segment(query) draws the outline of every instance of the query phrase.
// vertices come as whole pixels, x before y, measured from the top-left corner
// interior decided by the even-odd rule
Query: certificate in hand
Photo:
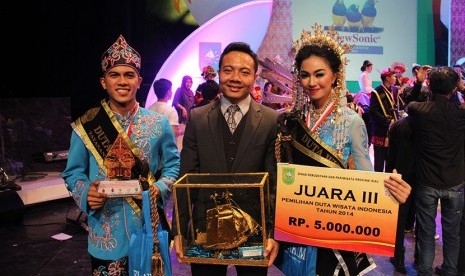
[[[142,192],[141,186],[138,180],[107,180],[105,181],[100,181],[98,192],[104,193],[109,195],[109,197],[124,197],[128,196],[141,195],[141,190]]]
[[[274,237],[278,240],[321,247],[376,254],[378,255],[393,256],[394,252],[398,211],[398,203],[384,185],[384,180],[389,178],[390,173],[384,173],[287,164],[279,163],[278,168],[276,204],[275,227]]]

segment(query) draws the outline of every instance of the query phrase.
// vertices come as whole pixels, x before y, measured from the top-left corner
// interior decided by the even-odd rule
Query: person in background
[[[204,78],[205,82],[201,83],[196,90],[195,97],[195,101],[194,105],[198,105],[202,100],[203,96],[202,97],[202,93],[205,87],[214,85],[218,85],[218,83],[214,80],[217,75],[214,68],[210,65],[203,67],[201,75]]]
[[[186,124],[188,120],[189,116],[190,109],[194,106],[194,94],[191,89],[193,82],[191,76],[185,75],[182,80],[181,87],[177,89],[173,101],[173,107],[175,107],[178,113],[179,123]]]
[[[413,168],[403,164],[410,164],[412,167],[414,162],[413,153],[413,148],[405,148],[404,143],[408,141],[399,141],[400,137],[410,140],[411,132],[408,127],[402,125],[406,124],[404,122],[394,128],[400,133],[395,133],[392,135],[396,141],[397,146],[393,146],[395,149],[391,149],[391,145],[389,145],[389,154],[388,160],[391,159],[392,164],[400,163],[404,169],[398,168],[399,172],[407,177],[413,172]],[[420,66],[422,65],[415,64],[412,68],[412,75],[414,76],[412,86],[409,86],[404,89],[404,101],[407,107],[411,101],[423,102],[431,100],[431,92],[426,84],[427,73],[432,67],[428,65]],[[400,207],[407,213],[402,213],[402,220],[406,215],[405,227],[404,231],[408,234],[413,234],[415,231],[415,212],[416,214],[415,206],[416,186],[413,177],[408,181],[412,186],[412,192],[407,203]],[[396,153],[395,147],[396,148],[401,148],[401,152]],[[391,165],[391,170],[395,166]],[[405,234],[398,233],[399,236]],[[413,143],[409,146],[413,147]],[[409,159],[411,163],[408,162]],[[401,171],[406,171],[405,173]]]
[[[262,92],[260,86],[256,86],[252,89],[251,94],[253,100],[254,100],[258,103],[262,103]]]
[[[407,87],[413,87],[415,80],[416,80],[417,72],[421,67],[422,66],[416,63],[414,63],[412,64],[412,68],[411,70],[412,76],[407,83]]]
[[[269,93],[273,94],[274,93],[273,90],[273,86],[274,86],[272,82],[268,81],[264,84],[263,92],[264,90],[264,93]]]
[[[300,39],[294,42],[295,55],[294,66],[295,85],[293,89],[296,94],[295,103],[292,111],[281,115],[278,122],[279,132],[276,157],[278,162],[288,162],[303,165],[326,167],[330,164],[334,168],[352,169],[369,171],[373,170],[368,151],[367,133],[362,118],[352,110],[348,108],[345,95],[345,71],[347,59],[344,55],[349,52],[352,46],[345,43],[335,30],[331,29],[325,32],[322,26],[315,24],[313,28],[313,32],[303,31]],[[325,248],[318,248],[316,268],[317,275],[363,275],[374,268],[374,262],[371,257],[363,253]],[[400,203],[405,202],[410,192],[410,186],[397,175],[391,175],[384,183],[387,188]],[[299,137],[298,132],[306,133]]]
[[[151,202],[164,210],[171,193],[171,187],[178,177],[180,161],[171,126],[166,116],[141,107],[136,100],[136,94],[142,82],[140,74],[141,64],[141,57],[126,41],[123,36],[119,36],[109,49],[103,53],[101,60],[102,77],[99,82],[108,95],[108,99],[102,100],[100,106],[92,108],[74,122],[66,168],[62,174],[67,188],[81,210],[86,213],[89,230],[88,237],[88,251],[91,257],[92,275],[108,275],[112,274],[129,275],[128,266],[128,253],[131,233],[143,229],[139,206],[142,196],[110,197],[105,193],[98,191],[100,180],[119,180],[138,179],[149,184],[155,191],[157,201]],[[160,178],[155,181],[153,174],[158,170],[159,160],[163,165]]]
[[[183,134],[183,130],[179,126],[179,120],[178,115],[176,109],[168,104],[168,102],[172,96],[172,82],[167,79],[162,78],[157,80],[153,83],[153,88],[155,93],[157,97],[157,101],[148,108],[159,113],[166,115],[172,127],[175,138]]]
[[[362,73],[359,78],[358,83],[359,83],[360,91],[357,92],[354,97],[354,103],[357,107],[358,110],[360,110],[362,118],[365,124],[367,130],[368,140],[368,147],[372,146],[371,145],[371,139],[372,135],[370,119],[370,114],[369,109],[371,92],[373,89],[372,85],[372,81],[369,74],[372,72],[373,66],[372,62],[368,60],[365,60],[362,65],[361,69]]]
[[[372,141],[374,153],[374,170],[378,172],[385,172],[385,162],[387,158],[387,152],[389,143],[388,132],[389,127],[398,119],[392,90],[396,80],[394,72],[388,68],[381,70],[381,76],[382,84],[377,87],[371,92],[370,103],[370,117],[372,133]]]
[[[196,108],[207,104],[217,100],[220,96],[219,88],[219,84],[215,82],[208,82],[207,84],[206,82],[202,89],[202,100],[197,104],[192,108]]]
[[[427,86],[425,81],[427,78],[427,73],[432,67],[428,65],[422,66],[418,64],[414,64],[412,68],[412,73],[413,77],[411,81],[410,85],[404,88],[404,92],[402,94],[403,100],[406,106],[412,101],[428,101],[432,98],[431,92]]]
[[[372,72],[373,66],[372,62],[368,60],[364,60],[364,61],[361,68],[362,73],[359,78],[358,83],[359,83],[360,91],[358,92],[362,92],[366,94],[370,94],[373,89],[372,85],[372,81],[369,74]]]
[[[416,187],[416,180],[414,172],[414,164],[415,160],[413,152],[412,132],[406,117],[395,122],[389,129],[388,135],[389,141],[388,154],[386,164],[386,172],[393,172],[394,168],[401,174],[403,179],[411,185],[412,190],[410,195],[405,203],[399,205],[398,221],[396,233],[394,256],[390,258],[390,262],[393,264],[396,271],[404,274],[407,272],[405,266],[405,254],[404,239],[407,228],[412,234],[415,218],[414,198]],[[411,211],[413,214],[413,222],[408,219]],[[414,257],[417,262],[417,249],[415,249]],[[413,224],[411,226],[407,226],[408,221]]]
[[[461,261],[465,259],[465,205],[464,208],[462,212],[462,216],[460,228],[460,247],[457,268],[457,276],[465,276],[465,262]],[[465,192],[464,194],[464,202],[465,200]]]
[[[214,102],[192,110],[190,119],[186,127],[181,154],[181,175],[188,173],[225,173],[268,172],[270,176],[270,193],[274,196],[276,185],[276,160],[274,154],[274,149],[277,130],[277,124],[278,112],[268,107],[259,104],[253,100],[250,95],[257,77],[258,61],[257,55],[253,52],[248,44],[241,42],[233,42],[228,45],[221,54],[219,64],[219,84],[222,95],[220,99]],[[177,193],[177,198],[179,218],[179,226],[182,234],[175,237],[174,241],[176,253],[179,262],[184,255],[181,245],[183,237],[187,237],[189,222],[188,210],[192,207],[192,214],[199,214],[193,217],[193,223],[199,232],[205,232],[206,224],[205,213],[209,207],[207,202],[211,195],[209,189],[198,189],[197,193],[193,198],[191,206],[187,206],[186,193]],[[257,221],[261,221],[260,216],[260,204],[254,191],[236,192],[234,200],[239,207]],[[193,276],[214,275],[227,275],[227,265],[199,264],[191,263],[191,270]],[[266,245],[264,249],[264,257],[268,259],[268,266],[272,266],[280,245],[274,240],[272,235],[273,231],[269,231],[268,236],[261,238],[266,239]],[[252,276],[267,275],[267,267],[235,266],[238,276],[248,275]],[[273,211],[267,222],[267,229],[273,230],[274,215]],[[177,229],[177,221],[173,220],[173,228]],[[274,202],[268,202],[273,206]]]
[[[453,67],[454,69],[459,75],[463,83],[464,81],[465,83],[465,72],[462,66],[458,64],[455,64]]]
[[[399,111],[404,110],[405,106],[405,104],[403,100],[403,95],[405,87],[407,87],[410,80],[410,78],[402,76],[406,71],[406,67],[404,63],[397,61],[392,63],[390,68],[395,74],[396,81],[392,88],[392,91],[394,99],[394,104],[395,108]]]
[[[397,61],[392,63],[390,68],[395,74],[396,81],[394,85],[398,87],[400,93],[404,92],[403,91],[403,88],[408,82],[410,80],[402,75],[406,72],[406,67],[404,63]]]
[[[465,103],[465,97],[464,93],[465,93],[464,79],[464,75],[461,66],[457,65],[454,65],[453,69],[459,74],[459,84],[455,93],[451,96],[449,100],[453,105],[458,106],[459,106]]]
[[[428,102],[411,102],[407,109],[410,127],[413,134],[415,162],[415,175],[417,183],[416,204],[416,219],[418,223],[417,240],[419,251],[419,256],[417,269],[419,275],[432,275],[433,271],[432,267],[435,255],[435,240],[436,218],[439,200],[441,205],[441,216],[443,247],[443,262],[441,268],[443,275],[456,275],[460,245],[459,229],[464,205],[464,179],[465,173],[464,150],[465,128],[465,110],[452,106],[449,101],[450,96],[456,91],[459,84],[459,75],[451,67],[435,67],[428,72],[428,84],[433,96],[432,100]]]
[[[462,212],[462,216],[460,228],[460,247],[458,260],[459,260],[457,267],[457,276],[465,276],[465,262],[461,261],[465,259],[465,207],[464,205],[464,209]],[[457,72],[461,74],[461,78],[462,78],[460,83],[462,94],[462,96],[465,89],[464,85],[465,83],[465,73],[460,65],[454,65],[454,69]],[[460,68],[460,71],[458,71],[457,66],[461,67]],[[464,194],[464,201],[465,199],[465,192]]]

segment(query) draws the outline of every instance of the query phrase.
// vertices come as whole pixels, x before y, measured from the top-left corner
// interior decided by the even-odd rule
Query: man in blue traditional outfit
[[[136,100],[136,94],[143,80],[140,75],[141,59],[139,53],[128,44],[123,36],[119,36],[110,48],[102,54],[101,62],[102,76],[99,81],[108,94],[108,98],[101,101],[100,105],[89,110],[72,124],[74,130],[71,137],[67,166],[62,175],[67,187],[77,204],[87,215],[89,229],[88,242],[88,251],[91,255],[93,275],[113,274],[128,275],[128,255],[131,233],[142,227],[141,222],[140,195],[110,197],[108,193],[99,192],[99,185],[102,180],[114,180],[125,181],[137,179],[149,184],[155,192],[157,205],[163,211],[171,193],[171,186],[178,177],[180,160],[172,128],[166,116],[141,107]],[[160,178],[155,180],[153,176],[159,167],[160,162]]]

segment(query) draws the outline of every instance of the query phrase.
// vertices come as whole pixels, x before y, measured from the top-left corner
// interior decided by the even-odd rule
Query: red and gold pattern
[[[136,70],[139,74],[141,67],[141,57],[138,52],[127,43],[124,37],[120,35],[110,48],[103,53],[101,60],[101,69],[104,74],[110,69],[115,66],[120,65],[124,65],[129,66]]]

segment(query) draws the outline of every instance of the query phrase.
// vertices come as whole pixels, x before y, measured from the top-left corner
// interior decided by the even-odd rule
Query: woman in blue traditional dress
[[[345,43],[335,30],[331,29],[326,32],[317,23],[313,27],[313,32],[303,31],[301,37],[294,44],[294,49],[296,53],[294,64],[294,82],[295,104],[291,112],[282,114],[279,120],[280,132],[278,136],[277,160],[297,164],[324,167],[353,169],[369,171],[374,171],[369,155],[367,133],[365,125],[361,117],[351,109],[347,107],[345,92],[345,69],[347,61],[344,55],[353,47]],[[366,273],[375,267],[373,259],[367,255],[363,253],[323,248],[318,248],[316,267],[316,275],[357,275]],[[385,180],[385,185],[394,197],[401,203],[405,202],[411,190],[410,186],[396,174]]]

